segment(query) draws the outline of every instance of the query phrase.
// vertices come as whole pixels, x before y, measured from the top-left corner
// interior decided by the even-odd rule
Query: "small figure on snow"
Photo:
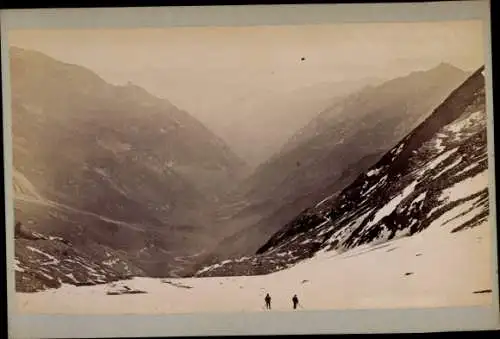
[[[271,309],[271,298],[268,292],[265,297],[266,308],[269,309]]]
[[[299,301],[297,295],[294,295],[292,299],[293,305],[293,309],[296,309],[299,303]]]

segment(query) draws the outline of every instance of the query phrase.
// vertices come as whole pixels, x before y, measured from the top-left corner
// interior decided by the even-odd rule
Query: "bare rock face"
[[[254,275],[269,273],[286,268],[314,255],[320,251],[332,251],[341,252],[366,244],[376,245],[401,237],[411,236],[427,228],[439,218],[445,218],[443,224],[453,223],[452,233],[477,226],[489,218],[487,134],[487,118],[485,104],[485,86],[482,66],[460,86],[424,121],[398,143],[367,171],[359,176],[338,195],[325,197],[299,215],[264,243],[254,255],[226,260],[199,270],[196,276]],[[447,212],[459,209],[462,213],[446,219]],[[412,271],[405,275],[411,277]]]

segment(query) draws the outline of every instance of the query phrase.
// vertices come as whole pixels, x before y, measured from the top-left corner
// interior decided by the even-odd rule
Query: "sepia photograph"
[[[488,55],[486,33],[489,28],[482,19],[313,23],[272,25],[196,25],[152,27],[9,28],[3,50],[9,89],[4,96],[10,111],[10,155],[9,164],[12,216],[10,224],[13,256],[10,263],[15,289],[11,301],[20,315],[161,315],[245,313],[306,313],[310,311],[483,307],[496,306],[495,243],[492,144]]]

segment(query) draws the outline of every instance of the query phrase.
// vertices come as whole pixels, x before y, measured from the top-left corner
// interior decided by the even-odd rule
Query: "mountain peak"
[[[442,62],[432,69],[435,71],[446,72],[463,72],[465,71],[449,63],[446,62]]]

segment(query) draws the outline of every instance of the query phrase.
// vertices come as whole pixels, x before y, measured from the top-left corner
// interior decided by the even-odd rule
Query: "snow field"
[[[136,278],[116,284],[148,292],[144,294],[106,295],[113,284],[78,287],[66,285],[60,288],[37,293],[17,293],[17,299],[20,313],[65,314],[157,314],[219,312],[262,312],[266,292],[271,293],[273,311],[291,311],[291,297],[297,293],[302,306],[298,311],[308,310],[373,308],[449,307],[483,305],[491,303],[491,293],[477,294],[473,291],[492,289],[490,231],[488,222],[470,230],[450,234],[453,223],[440,226],[455,213],[449,213],[434,222],[429,229],[411,237],[403,238],[374,247],[363,246],[338,255],[334,252],[323,253],[319,256],[302,262],[292,268],[263,276],[166,279],[174,283],[192,287],[186,288],[171,285],[154,278]],[[462,212],[457,208],[456,213]]]

